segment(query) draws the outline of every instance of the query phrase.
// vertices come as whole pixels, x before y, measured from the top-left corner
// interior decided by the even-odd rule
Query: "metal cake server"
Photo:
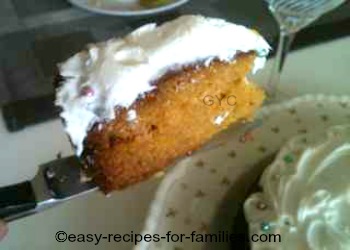
[[[98,190],[98,186],[90,180],[86,180],[82,179],[81,168],[81,163],[77,157],[71,155],[71,157],[59,159],[39,166],[39,170],[37,174],[32,180],[10,186],[0,188],[0,218],[6,222],[10,222],[27,216],[32,215],[53,207],[69,200]],[[275,157],[275,152],[263,158],[257,165],[261,171],[272,162]],[[203,150],[209,150],[210,148]]]
[[[55,206],[61,203],[71,199],[97,190],[99,188],[90,180],[86,180],[82,179],[81,170],[81,163],[77,157],[74,156],[66,158],[58,159],[54,161],[41,165],[37,174],[31,181],[27,181],[19,184],[0,188],[0,218],[8,222],[30,215],[34,214]]]
[[[4,220],[8,222],[37,213],[62,203],[66,201],[91,192],[98,190],[98,186],[91,180],[86,179],[82,173],[82,162],[75,156],[59,159],[39,166],[39,170],[37,174],[32,180],[10,186],[0,188],[0,219]],[[208,151],[221,145],[227,138],[224,131],[197,150],[200,152]],[[226,134],[233,129],[236,131],[241,131],[248,126],[254,126],[254,123],[239,123],[231,125],[231,130],[226,130]],[[272,162],[273,157],[269,156],[259,162],[259,165],[266,167],[266,162]],[[265,101],[268,104],[273,103],[274,99],[269,99]],[[174,165],[184,157],[180,157],[171,165]]]

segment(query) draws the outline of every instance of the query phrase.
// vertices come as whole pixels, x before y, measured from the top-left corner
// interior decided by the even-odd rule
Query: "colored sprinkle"
[[[81,96],[90,97],[94,95],[94,90],[89,86],[85,86],[81,88],[80,93]]]
[[[294,160],[293,156],[289,154],[290,155],[286,155],[284,158],[285,163],[289,164],[293,162]]]
[[[271,228],[270,224],[267,222],[262,222],[260,226],[261,230],[265,232],[269,231]]]

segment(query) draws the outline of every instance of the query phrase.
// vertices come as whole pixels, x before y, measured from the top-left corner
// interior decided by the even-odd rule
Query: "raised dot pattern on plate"
[[[231,193],[232,197],[240,196],[244,185],[249,185],[249,177],[242,185],[242,179],[246,178],[247,173],[259,173],[263,169],[254,169],[253,166],[262,159],[280,148],[290,138],[296,135],[301,135],[300,139],[301,143],[307,143],[308,138],[303,135],[311,131],[321,131],[331,126],[348,123],[350,122],[350,97],[343,96],[307,95],[279,104],[263,107],[256,117],[260,124],[249,131],[254,139],[241,143],[240,138],[250,128],[234,129],[226,134],[225,143],[202,152],[200,151],[181,161],[173,168],[165,176],[157,191],[155,198],[150,209],[143,233],[153,233],[166,234],[169,230],[173,233],[190,233],[199,229],[204,222],[208,227],[208,232],[213,232],[219,230],[231,230],[230,220],[234,217],[235,198],[227,202],[227,196],[231,190],[237,190],[238,193]],[[202,249],[204,243],[192,243],[189,239],[182,242],[162,242],[160,247],[151,242],[142,242],[138,249],[172,249],[177,246],[186,249]],[[221,223],[220,228],[212,221],[216,217],[219,209],[224,201],[229,213],[222,215],[227,223]],[[176,217],[165,220],[169,207],[177,210]],[[287,156],[285,164],[293,160],[293,156]],[[206,195],[198,195],[198,189]],[[279,173],[275,174],[276,181],[279,177]]]

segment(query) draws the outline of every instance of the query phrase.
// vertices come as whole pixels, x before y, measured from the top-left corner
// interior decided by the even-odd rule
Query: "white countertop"
[[[97,247],[90,243],[57,243],[54,237],[56,232],[62,230],[68,233],[89,233],[108,234],[140,232],[150,203],[159,180],[153,179],[128,189],[122,192],[115,192],[108,199],[98,192],[66,203],[58,207],[33,216],[16,221],[10,224],[10,232],[8,236],[0,245],[0,249],[10,250],[25,249],[75,249],[131,249],[131,243],[119,243],[103,241]],[[280,87],[281,91],[291,97],[308,93],[350,94],[350,86],[348,74],[350,70],[350,37],[342,39],[309,48],[292,53],[289,57],[286,64]],[[63,156],[71,155],[72,151],[59,120],[50,122],[26,129],[17,133],[8,133],[0,117],[0,153],[1,165],[0,186],[12,184],[32,178],[35,174],[39,164],[55,159],[57,153],[61,152]],[[267,79],[270,63],[267,68],[255,77],[257,82],[263,82]]]

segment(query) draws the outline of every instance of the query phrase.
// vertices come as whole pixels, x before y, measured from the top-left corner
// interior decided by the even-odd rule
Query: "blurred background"
[[[107,16],[91,13],[74,7],[65,0],[1,0],[0,8],[0,105],[18,100],[48,95],[53,93],[52,78],[54,74],[56,64],[81,49],[88,43],[103,40],[124,34],[147,22],[162,22],[182,14],[191,13],[197,13],[215,17],[219,17],[247,25],[258,30],[272,43],[277,34],[277,27],[274,20],[269,13],[263,0],[194,0],[173,11],[155,15],[136,17],[129,17]],[[350,2],[324,16],[307,29],[311,31],[319,25],[332,24],[336,31],[339,22],[344,26],[347,19],[347,32],[342,26],[342,32],[350,33]]]

